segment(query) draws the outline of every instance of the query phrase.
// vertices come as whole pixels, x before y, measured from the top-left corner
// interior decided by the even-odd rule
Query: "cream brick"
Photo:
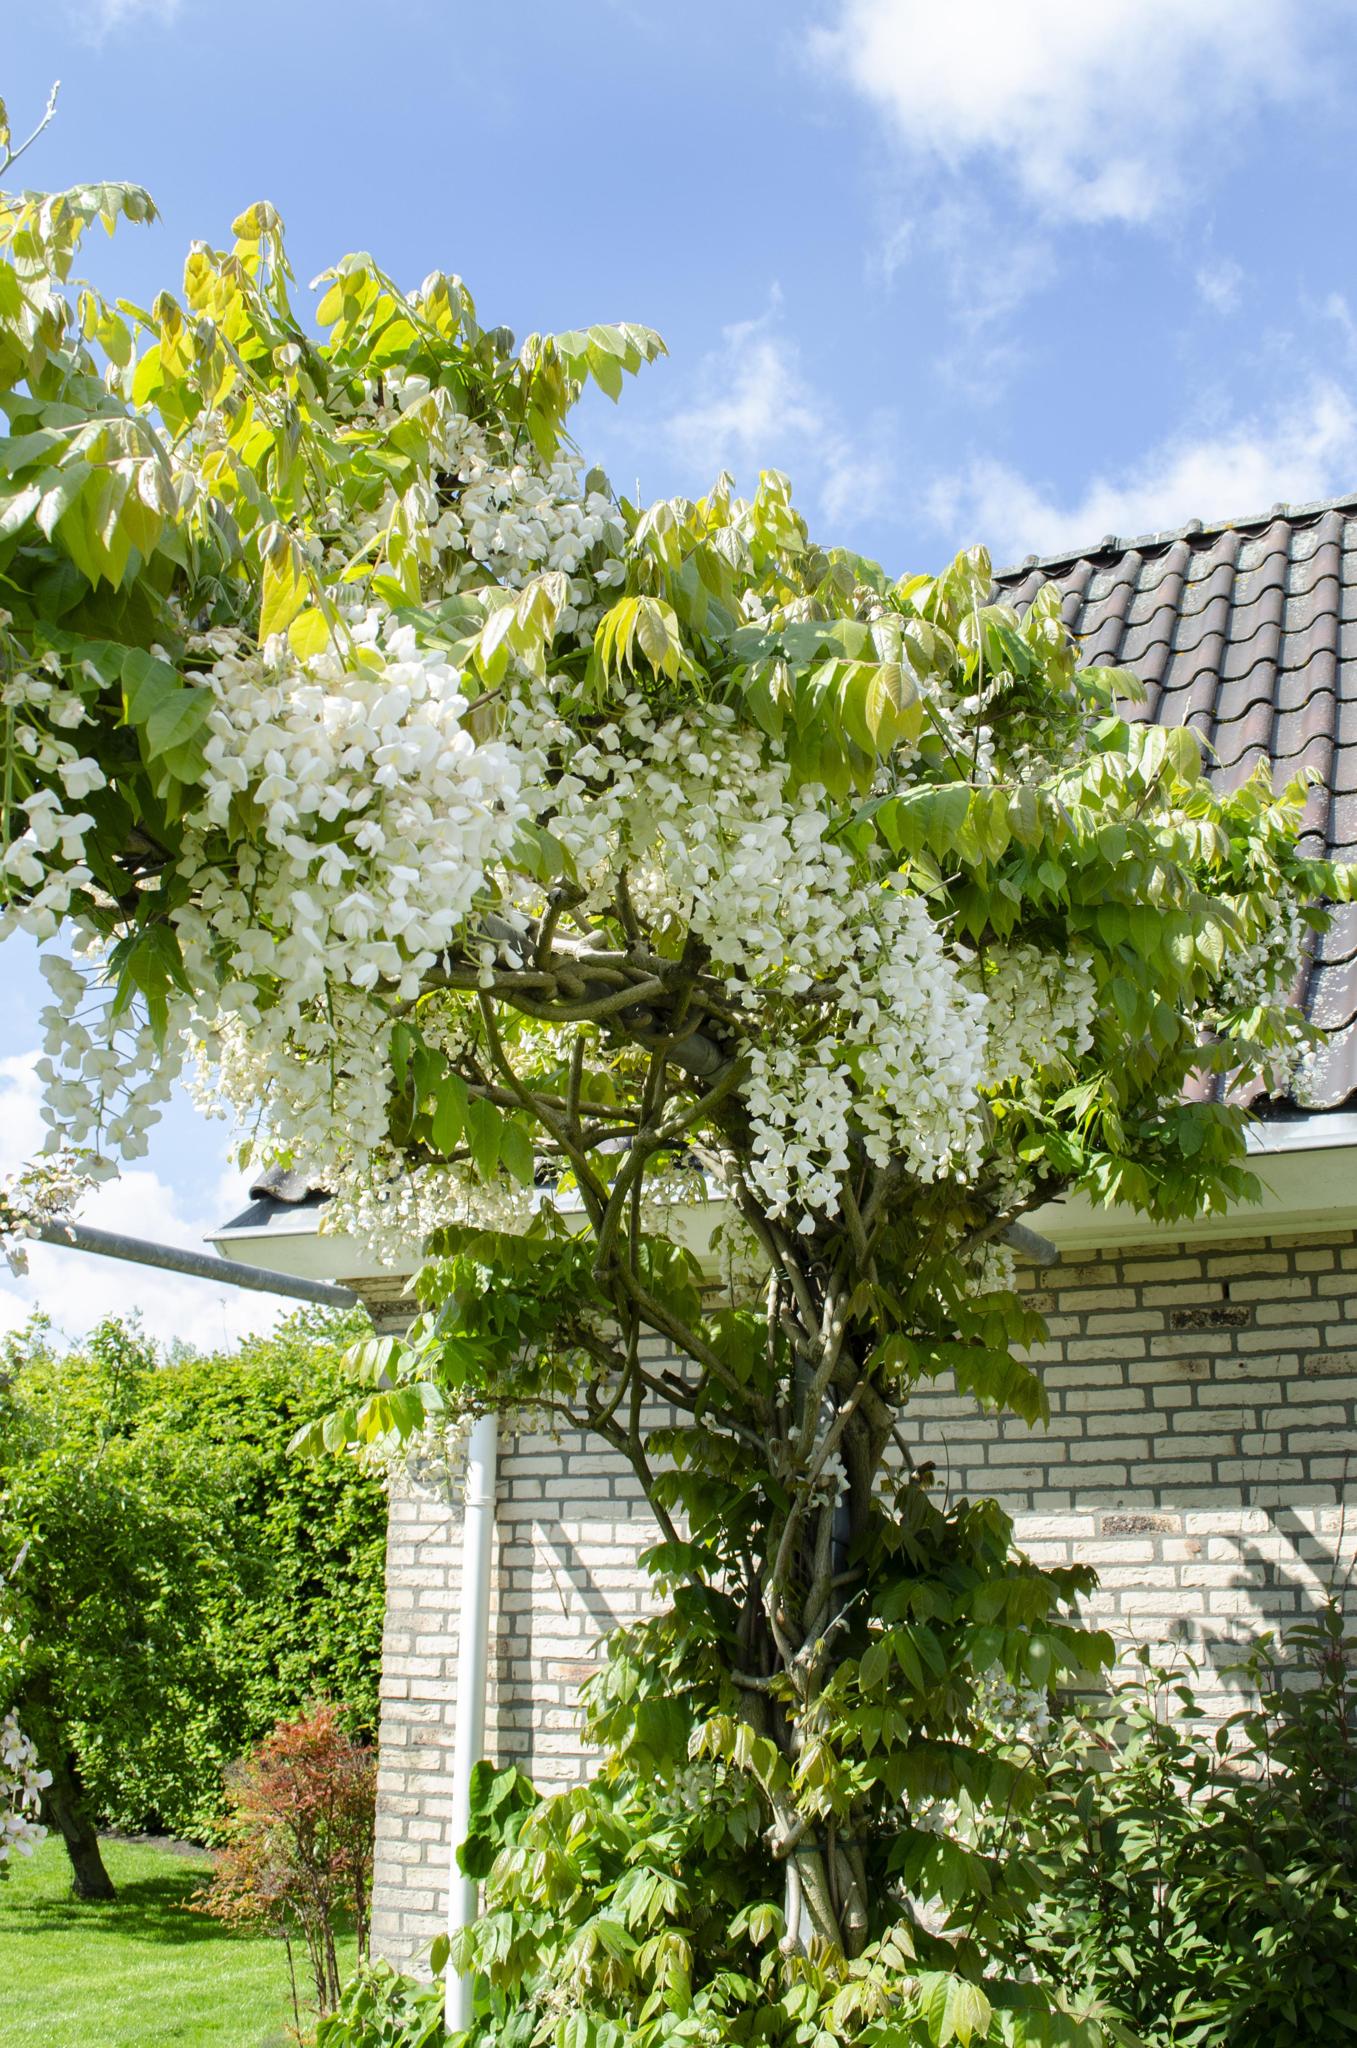
[[[1063,1391],[1062,1398],[1066,1407],[1083,1412],[1096,1412],[1109,1414],[1144,1411],[1148,1404],[1148,1396],[1141,1388],[1120,1386],[1113,1388],[1072,1386]]]
[[[1184,1433],[1199,1433],[1222,1434],[1247,1427],[1256,1419],[1256,1409],[1230,1404],[1208,1406],[1178,1413],[1173,1417],[1172,1430],[1175,1436]],[[1220,1391],[1237,1395],[1237,1389],[1213,1390],[1202,1391]]]
[[[1295,1371],[1297,1363],[1295,1352],[1320,1345],[1320,1332],[1315,1325],[1300,1326],[1288,1325],[1284,1331],[1273,1329],[1264,1331],[1241,1329],[1235,1333],[1235,1341],[1240,1350],[1252,1352],[1261,1351],[1276,1355],[1279,1371],[1285,1368]]]
[[[1261,1301],[1272,1302],[1287,1301],[1291,1302],[1312,1298],[1315,1292],[1315,1282],[1305,1275],[1291,1274],[1283,1276],[1233,1279],[1230,1284],[1229,1298],[1232,1302]]]
[[[1177,1580],[1173,1567],[1132,1564],[1120,1565],[1104,1561],[1100,1546],[1079,1546],[1076,1555],[1079,1562],[1091,1563],[1098,1569],[1101,1589],[1107,1591],[1125,1588],[1155,1590],[1158,1594],[1172,1588]]]
[[[1203,1279],[1203,1262],[1197,1257],[1179,1258],[1147,1258],[1124,1261],[1121,1267],[1121,1277],[1128,1284],[1147,1282],[1158,1284],[1190,1279],[1199,1282]]]
[[[1136,1295],[1132,1288],[1103,1285],[1089,1288],[1061,1288],[1059,1295],[1062,1311],[1075,1312],[1080,1310],[1107,1311],[1117,1310],[1132,1311],[1138,1307]]]
[[[1093,1536],[1096,1532],[1095,1516],[1085,1512],[1062,1515],[1027,1514],[1019,1518],[1016,1525],[1020,1542],[1026,1542],[1042,1538],[1061,1537],[1071,1539]]]

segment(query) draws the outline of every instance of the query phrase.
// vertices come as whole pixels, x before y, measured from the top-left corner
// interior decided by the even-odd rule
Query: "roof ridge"
[[[1123,556],[1134,550],[1165,549],[1177,541],[1216,536],[1233,530],[1264,529],[1275,519],[1284,518],[1293,526],[1311,522],[1336,509],[1357,511],[1357,490],[1337,497],[1295,505],[1280,501],[1267,512],[1249,516],[1225,518],[1209,523],[1194,518],[1178,528],[1128,537],[1107,535],[1094,545],[1059,550],[1042,556],[1030,555],[1017,564],[994,571],[995,583],[1015,581],[1037,569],[1069,568],[1078,561]]]

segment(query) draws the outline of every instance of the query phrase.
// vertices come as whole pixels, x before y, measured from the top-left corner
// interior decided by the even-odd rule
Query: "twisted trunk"
[[[777,1663],[791,1680],[795,1706],[783,1729],[782,1744],[793,1762],[815,1731],[818,1700],[841,1659],[849,1616],[865,1567],[849,1563],[855,1546],[865,1532],[894,1413],[872,1382],[863,1344],[856,1344],[847,1283],[833,1278],[824,1283],[809,1261],[798,1261],[797,1283],[788,1292],[782,1323],[793,1357],[789,1427],[778,1453],[790,1498],[786,1513],[770,1529],[770,1562],[764,1581],[764,1606]],[[799,1836],[786,1855],[784,1898],[788,1948],[804,1948],[813,1936],[831,1942],[850,1957],[860,1954],[868,1935],[867,1879],[857,1826],[801,1815],[792,1826]],[[795,1257],[785,1244],[779,1248],[784,1261]]]

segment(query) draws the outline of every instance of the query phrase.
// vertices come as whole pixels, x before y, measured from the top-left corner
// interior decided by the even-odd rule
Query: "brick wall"
[[[1233,1240],[1071,1256],[1027,1283],[1048,1324],[1049,1341],[1036,1352],[1052,1408],[1049,1429],[1031,1429],[937,1390],[919,1397],[909,1411],[905,1434],[955,1493],[995,1493],[1014,1515],[1019,1541],[1041,1563],[1092,1563],[1102,1581],[1088,1618],[1111,1630],[1124,1648],[1192,1646],[1203,1665],[1201,1688],[1229,1695],[1221,1676],[1249,1634],[1303,1618],[1353,1568],[1357,1511],[1345,1530],[1342,1499],[1353,1461],[1357,1368],[1357,1240],[1345,1232],[1335,1236]]]
[[[501,1434],[492,1587],[492,1651],[486,1751],[501,1761],[515,1760],[544,1790],[577,1783],[586,1766],[578,1729],[578,1695],[602,1641],[615,1626],[644,1612],[647,1584],[637,1559],[658,1536],[630,1466],[579,1432]],[[442,1927],[446,1907],[453,1726],[460,1598],[460,1509],[455,1481],[413,1467],[392,1487],[389,1522],[373,1918],[373,1950],[403,1964],[418,1959]]]
[[[1051,1333],[1038,1355],[1052,1405],[1051,1429],[1033,1431],[938,1389],[921,1393],[909,1411],[907,1435],[955,1494],[995,1493],[1015,1516],[1020,1542],[1042,1562],[1091,1561],[1103,1581],[1088,1615],[1127,1645],[1201,1646],[1204,1686],[1228,1698],[1221,1675],[1244,1635],[1302,1617],[1355,1562],[1357,1510],[1345,1528],[1342,1509],[1357,1401],[1357,1238],[1347,1233],[1073,1255],[1029,1281]],[[502,1445],[493,1618],[496,1640],[488,1745],[493,1755],[518,1760],[543,1787],[572,1783],[586,1767],[576,1733],[575,1698],[602,1635],[643,1608],[644,1586],[635,1558],[655,1537],[630,1469],[577,1436],[519,1435]],[[425,1477],[407,1477],[392,1493],[373,1945],[397,1962],[414,1959],[440,1929],[444,1910],[459,1577],[456,1491]]]

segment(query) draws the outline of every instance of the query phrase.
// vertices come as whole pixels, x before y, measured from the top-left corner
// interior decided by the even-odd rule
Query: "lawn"
[[[110,1904],[77,1903],[70,1897],[70,1872],[61,1843],[49,1837],[30,1859],[15,1858],[12,1876],[0,1886],[0,1976],[4,2048],[155,2048],[155,2044],[185,2044],[185,2048],[287,2048],[291,2009],[286,1958],[281,1943],[236,1933],[184,1908],[208,1868],[207,1859],[140,1844],[104,1842],[104,1859],[120,1896]],[[355,1953],[349,1941],[340,1961],[344,1971],[351,1969]]]

